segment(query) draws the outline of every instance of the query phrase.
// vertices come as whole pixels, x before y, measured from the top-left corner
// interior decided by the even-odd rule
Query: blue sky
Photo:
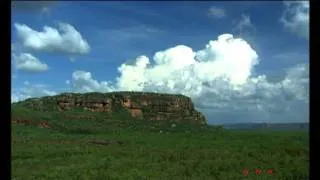
[[[134,2],[129,1],[121,2],[81,2],[40,2],[33,2],[15,2],[12,6],[11,33],[12,61],[12,101],[19,101],[26,98],[58,94],[62,92],[87,92],[96,91],[105,92],[123,90],[150,91],[186,94],[192,98],[197,108],[206,115],[209,122],[213,124],[241,122],[308,122],[309,76],[309,6],[307,2],[213,2]]]

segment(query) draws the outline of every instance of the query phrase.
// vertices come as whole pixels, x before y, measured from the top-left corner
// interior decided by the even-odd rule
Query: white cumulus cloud
[[[212,7],[209,8],[208,13],[209,17],[216,19],[221,19],[226,17],[227,15],[225,10],[221,8],[212,6]]]
[[[18,70],[21,70],[29,72],[42,72],[48,70],[48,65],[44,63],[43,63],[38,59],[31,54],[29,53],[20,53],[22,54],[18,55],[13,54],[13,60],[15,61],[15,65]]]
[[[253,75],[254,70],[260,61],[259,57],[255,50],[243,39],[239,38],[235,38],[230,34],[224,34],[219,36],[216,40],[209,41],[205,48],[197,51],[187,46],[179,45],[162,51],[156,52],[152,59],[142,55],[137,58],[134,64],[121,64],[118,69],[120,76],[112,83],[94,80],[90,72],[80,71],[73,72],[71,83],[75,90],[88,91],[101,91],[106,92],[115,90],[136,91],[144,91],[174,93],[183,94],[189,96],[194,100],[196,107],[202,109],[205,113],[210,114],[211,112],[228,114],[233,113],[240,113],[244,117],[243,113],[246,112],[247,117],[254,117],[261,120],[266,117],[256,116],[257,113],[273,114],[278,115],[282,113],[290,114],[292,109],[297,102],[306,107],[308,102],[308,95],[309,73],[308,64],[302,64],[289,68],[284,78],[276,82],[269,82],[267,76],[263,74],[257,75]]]
[[[299,36],[304,38],[309,39],[309,10],[310,4],[309,6],[309,1],[288,1],[284,2],[285,9],[281,18],[280,19],[283,24],[285,28]]]
[[[79,92],[94,92],[92,91],[105,92],[111,91],[113,90],[109,87],[109,83],[107,81],[103,81],[99,82],[98,81],[93,79],[91,74],[92,73],[79,70],[72,73],[72,80],[66,80],[66,84],[71,84],[72,82],[72,87],[74,91]]]
[[[203,49],[198,50],[194,50],[190,47],[184,45],[180,45],[156,52],[152,58],[142,55],[137,57],[134,63],[130,64],[125,63],[121,64],[118,68],[120,75],[111,82],[94,78],[91,72],[78,70],[73,72],[70,80],[66,80],[66,84],[70,86],[74,92],[99,92],[122,91],[141,91],[174,93],[183,94],[189,96],[193,99],[195,106],[203,112],[211,122],[241,121],[242,122],[250,120],[258,122],[273,121],[271,122],[284,121],[302,121],[307,119],[308,113],[309,91],[309,65],[301,63],[286,69],[284,77],[279,76],[278,80],[269,81],[267,75],[255,73],[255,69],[261,60],[257,53],[248,42],[241,38],[236,38],[230,34],[222,34],[215,40],[210,40]],[[20,99],[23,97],[30,97],[39,96],[39,94],[56,94],[46,89],[26,84],[24,90],[14,93],[12,99]]]
[[[50,89],[47,85],[41,84],[32,84],[27,81],[25,81],[23,86],[24,87],[16,89],[14,87],[11,92],[11,102],[16,102],[24,100],[29,98],[36,97],[48,96],[52,96],[57,94],[57,92],[50,90],[48,89]]]
[[[53,52],[65,53],[74,54],[86,54],[90,52],[90,47],[88,43],[76,29],[72,25],[65,23],[59,23],[59,30],[55,28],[48,26],[44,26],[42,31],[37,31],[24,24],[15,23],[14,26],[17,32],[18,37],[21,39],[23,45],[27,48],[38,51]]]

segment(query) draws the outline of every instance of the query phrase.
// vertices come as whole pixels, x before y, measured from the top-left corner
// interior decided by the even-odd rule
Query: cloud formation
[[[253,75],[255,66],[259,64],[259,57],[255,50],[243,39],[239,38],[235,38],[230,34],[222,34],[216,40],[210,41],[203,50],[195,51],[188,46],[180,45],[161,51],[155,53],[152,60],[143,55],[138,57],[134,64],[121,64],[118,69],[120,76],[116,78],[113,84],[105,81],[99,82],[93,78],[90,72],[80,71],[73,72],[71,83],[74,91],[99,91],[106,92],[115,90],[163,92],[172,93],[180,93],[192,97],[197,107],[205,112],[228,113],[247,112],[247,116],[259,113],[276,114],[286,113],[290,114],[293,106],[297,102],[301,104],[305,107],[309,97],[308,91],[309,77],[309,68],[308,64],[300,64],[288,69],[284,78],[276,82],[269,82],[267,76],[263,74],[259,75]],[[263,118],[258,116],[255,118]]]
[[[235,118],[242,122],[254,119],[256,121],[263,121],[270,120],[276,122],[289,120],[292,121],[300,121],[305,120],[303,115],[308,114],[309,92],[309,64],[298,64],[287,69],[283,78],[278,78],[278,81],[269,81],[267,75],[254,73],[256,67],[260,62],[259,56],[249,43],[243,39],[234,37],[230,34],[222,34],[215,40],[211,40],[203,49],[196,51],[189,47],[184,45],[180,45],[161,51],[156,52],[152,59],[144,55],[138,56],[133,64],[122,63],[118,68],[120,75],[113,82],[96,80],[90,72],[79,70],[73,72],[71,80],[66,80],[66,84],[70,86],[74,92],[96,92],[125,91],[138,91],[161,92],[183,94],[191,97],[197,108],[204,112],[209,120],[217,118]],[[13,94],[12,100],[22,100],[23,98],[47,95],[55,95],[56,92],[47,90],[44,86],[26,84],[25,88]],[[304,113],[295,114],[302,109],[304,109]]]
[[[310,4],[309,6],[309,1],[287,1],[285,2],[284,3],[285,9],[280,20],[284,26],[284,28],[297,35],[306,39],[309,39],[309,10]]]
[[[234,29],[237,33],[242,34],[246,31],[253,30],[255,30],[255,28],[251,21],[250,16],[245,14],[241,14],[241,18],[236,23]]]
[[[50,88],[46,85],[42,84],[31,84],[27,81],[24,82],[24,87],[19,89],[12,89],[11,94],[11,102],[16,102],[24,100],[30,98],[35,97],[48,96],[52,96],[58,94],[54,91],[48,89]]]
[[[208,16],[215,19],[222,19],[226,17],[227,15],[225,10],[224,9],[212,6],[212,7],[209,8],[208,12]]]
[[[25,47],[35,51],[52,52],[64,53],[73,54],[80,54],[80,55],[89,53],[90,47],[88,43],[76,29],[72,25],[65,23],[59,23],[59,30],[49,26],[44,26],[42,31],[37,31],[32,29],[28,26],[24,24],[15,23],[14,26],[17,32],[17,34],[20,39]]]
[[[47,71],[48,69],[48,65],[44,63],[43,63],[38,59],[31,54],[29,53],[22,53],[19,55],[12,54],[14,62],[15,60],[15,65],[16,69],[25,71],[30,72],[40,72]]]
[[[98,82],[98,81],[93,79],[91,74],[92,73],[79,70],[72,73],[72,85],[73,91],[80,92],[91,92],[95,91],[100,92],[108,92],[113,90],[110,88],[110,84],[106,81],[104,81]],[[70,84],[70,80],[66,80],[66,84]]]

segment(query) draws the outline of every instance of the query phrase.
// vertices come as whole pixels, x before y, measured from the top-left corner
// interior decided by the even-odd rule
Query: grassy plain
[[[37,123],[43,121],[48,122],[50,128],[42,128],[37,125],[24,125],[17,123],[12,123],[12,179],[31,180],[31,179],[52,180],[133,180],[161,179],[166,180],[239,180],[243,179],[298,180],[304,180],[309,178],[309,138],[307,132],[254,131],[245,131],[225,130],[220,127],[208,126],[196,126],[185,124],[176,124],[176,127],[172,127],[172,123],[163,123],[138,120],[131,120],[125,113],[109,117],[102,114],[77,111],[63,112],[35,112],[15,106],[12,110],[13,116]],[[105,140],[119,140],[124,144],[99,145],[87,143],[92,139]],[[249,168],[249,176],[244,176],[242,172],[244,168]],[[263,171],[259,176],[254,173],[257,167]],[[270,168],[274,170],[271,175],[266,172]]]

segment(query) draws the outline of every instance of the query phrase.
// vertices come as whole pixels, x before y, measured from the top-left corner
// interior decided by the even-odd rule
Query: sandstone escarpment
[[[206,124],[205,117],[200,112],[196,111],[190,98],[182,95],[163,94],[155,93],[131,92],[114,92],[110,93],[88,93],[84,94],[74,93],[65,93],[55,96],[29,99],[23,102],[23,106],[36,110],[45,111],[53,111],[57,110],[62,111],[75,110],[75,109],[79,110],[104,113],[109,114],[116,113],[125,110],[129,112],[133,118],[142,118],[148,120],[169,120],[179,122],[190,122],[198,124]]]

